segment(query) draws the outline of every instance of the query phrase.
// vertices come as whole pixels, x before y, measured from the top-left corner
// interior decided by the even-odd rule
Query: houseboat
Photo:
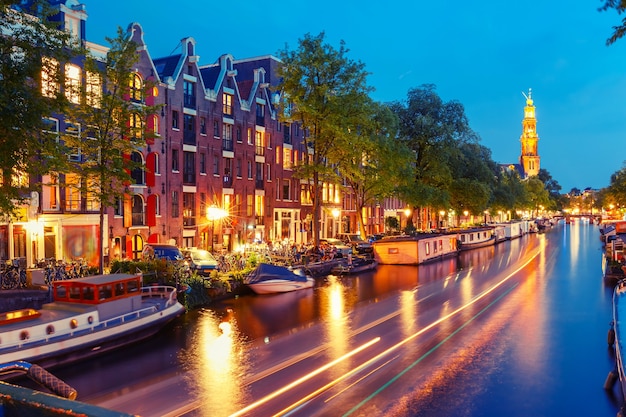
[[[497,225],[504,228],[504,234],[505,240],[512,240],[520,237],[524,234],[525,226],[523,222],[518,222],[512,221],[514,222],[501,223]]]
[[[120,274],[112,274],[52,282],[53,301],[43,305],[40,310],[26,309],[0,314],[0,364],[16,361],[27,361],[46,368],[69,363],[120,347],[146,338],[154,334],[167,323],[183,312],[184,308],[177,300],[176,288],[166,286],[156,286],[142,287],[142,275]]]
[[[455,256],[458,252],[457,239],[458,233],[442,234],[427,233],[410,236],[386,237],[376,241],[373,244],[375,260],[380,264],[415,265],[437,260],[450,256]]]
[[[496,236],[494,233],[494,228],[490,227],[483,227],[479,228],[462,229],[458,231],[458,247],[459,251],[463,251],[493,245],[496,243]]]

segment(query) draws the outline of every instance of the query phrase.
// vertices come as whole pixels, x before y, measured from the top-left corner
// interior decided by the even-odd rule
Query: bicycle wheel
[[[10,270],[5,273],[2,280],[2,288],[5,289],[13,289],[17,288],[19,281],[19,276],[17,272],[13,270]]]

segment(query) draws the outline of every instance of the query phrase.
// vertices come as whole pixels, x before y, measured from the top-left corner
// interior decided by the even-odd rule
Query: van
[[[165,259],[169,261],[182,261],[184,258],[182,253],[180,249],[175,245],[150,243],[144,246],[142,253],[142,257],[144,260],[157,259]]]

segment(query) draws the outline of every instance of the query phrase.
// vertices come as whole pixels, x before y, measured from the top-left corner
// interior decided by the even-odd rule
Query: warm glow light
[[[409,217],[411,214],[411,210],[408,206],[407,208],[405,208],[404,212],[407,217]]]
[[[332,212],[332,216],[336,219],[338,218],[340,214],[340,210],[336,208],[333,208],[331,214]]]
[[[227,214],[225,210],[221,208],[214,205],[211,206],[207,208],[207,213],[206,215],[208,220],[212,221],[219,220],[227,216]]]

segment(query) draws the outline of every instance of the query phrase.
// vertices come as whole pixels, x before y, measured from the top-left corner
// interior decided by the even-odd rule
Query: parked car
[[[342,241],[338,239],[334,238],[321,238],[320,240],[320,244],[326,243],[335,247],[338,253],[340,253],[343,257],[347,257],[349,255],[347,254],[352,254],[352,247],[347,245]]]
[[[339,233],[338,238],[346,244],[355,248],[355,249],[358,254],[371,253],[373,252],[372,244],[362,238],[359,233]]]
[[[205,276],[210,276],[211,272],[218,268],[218,262],[215,258],[209,251],[201,249],[194,248],[190,248],[182,251],[185,258],[189,264],[191,270],[196,272],[197,274]]]
[[[370,243],[372,243],[383,238],[386,235],[382,233],[378,233],[380,234],[374,234],[367,237],[367,241]]]
[[[146,260],[155,259],[165,259],[171,261],[180,261],[184,259],[183,255],[180,249],[176,245],[150,243],[144,246],[142,253],[142,258]]]

